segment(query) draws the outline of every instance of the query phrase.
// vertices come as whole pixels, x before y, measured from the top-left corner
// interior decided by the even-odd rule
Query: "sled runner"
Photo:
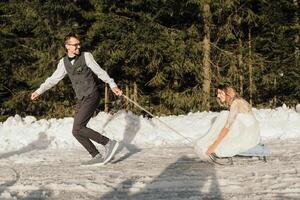
[[[219,157],[215,154],[214,153],[209,156],[211,162],[212,162],[219,165],[233,165],[233,158],[241,157],[246,158],[251,158],[256,157],[260,160],[262,160],[265,162],[267,162],[267,157],[270,156],[271,153],[269,149],[263,144],[259,144],[254,147],[244,152],[238,154],[233,157]]]
[[[267,155],[268,157],[271,153],[269,149],[263,144],[258,144],[258,145],[242,153],[240,153],[237,155],[235,156],[244,157],[257,157],[264,160],[266,163],[267,161]]]

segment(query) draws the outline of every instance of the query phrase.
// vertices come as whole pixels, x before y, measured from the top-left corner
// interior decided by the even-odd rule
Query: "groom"
[[[86,126],[91,118],[99,103],[100,99],[100,95],[95,81],[93,76],[96,74],[98,78],[107,83],[108,83],[113,93],[119,96],[123,95],[122,92],[117,86],[113,79],[100,67],[94,59],[91,53],[87,52],[80,52],[80,39],[76,34],[70,33],[65,37],[64,44],[67,52],[66,56],[60,59],[55,71],[36,91],[31,94],[31,99],[35,100],[43,93],[55,85],[67,75],[68,75],[70,79],[77,98],[76,112],[75,112],[73,128],[72,132],[74,136],[89,153],[93,157],[89,160],[82,163],[83,164],[93,164],[100,163],[104,164],[110,161],[119,145],[117,141],[110,139],[91,129]],[[103,145],[106,150],[105,155],[101,155],[91,140]]]

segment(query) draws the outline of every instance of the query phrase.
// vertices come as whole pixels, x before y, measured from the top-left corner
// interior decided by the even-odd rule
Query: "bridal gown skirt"
[[[254,117],[253,113],[239,113],[231,126],[229,131],[222,141],[217,147],[214,153],[219,157],[231,157],[247,150],[257,145],[260,141],[260,131],[259,124],[255,117]],[[196,140],[195,145],[195,150],[197,154],[200,158],[206,158],[205,153],[208,147],[215,141],[223,127],[225,126],[229,112],[230,111],[222,111],[212,124],[212,125],[208,132],[203,136]]]

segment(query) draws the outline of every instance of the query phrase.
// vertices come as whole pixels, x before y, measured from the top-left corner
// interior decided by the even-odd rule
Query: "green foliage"
[[[74,111],[75,97],[69,80],[66,78],[35,102],[30,101],[30,95],[55,69],[58,61],[64,54],[63,38],[68,32],[75,31],[82,37],[83,50],[91,51],[97,61],[115,80],[123,90],[129,88],[130,95],[133,95],[133,84],[137,86],[137,101],[157,115],[168,114],[182,114],[194,111],[201,111],[203,72],[202,68],[204,27],[202,8],[204,1],[196,0],[183,1],[171,0],[138,0],[128,1],[118,0],[114,1],[106,0],[68,0],[64,1],[36,0],[14,1],[0,1],[0,88],[1,120],[17,113],[23,115],[36,115],[42,117],[57,117],[72,116]],[[247,100],[251,99],[255,106],[278,106],[284,103],[291,105],[298,103],[300,98],[299,9],[292,0],[258,0],[252,1],[230,0],[209,1],[212,20],[210,27],[210,38],[211,46],[210,59],[212,74],[211,97],[215,96],[214,85],[221,81],[230,81]],[[125,103],[111,95],[112,109],[124,108]],[[211,110],[218,110],[215,98],[210,98]],[[105,105],[102,98],[100,108]],[[104,92],[104,84],[99,88]]]
[[[58,59],[64,54],[63,39],[65,35],[73,30],[84,33],[86,27],[84,18],[80,13],[81,10],[79,2],[77,5],[74,1],[41,1],[36,0],[32,1],[9,1],[8,3],[0,2],[0,12],[1,28],[0,57],[3,62],[1,62],[1,83],[0,88],[1,102],[1,115],[12,115],[18,113],[23,115],[30,114],[36,114],[44,116],[51,115],[48,108],[53,108],[56,102],[58,102],[56,98],[50,98],[40,103],[47,105],[45,110],[39,107],[30,106],[31,102],[29,101],[30,93],[38,87],[55,69]],[[71,91],[70,86],[62,88],[64,96],[69,96]]]

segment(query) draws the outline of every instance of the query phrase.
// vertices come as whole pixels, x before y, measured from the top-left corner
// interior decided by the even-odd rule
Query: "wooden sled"
[[[259,159],[260,160],[264,160],[262,161],[267,162],[267,157],[271,155],[271,153],[269,149],[263,144],[259,144],[254,147],[244,152],[238,154],[233,157],[219,157],[215,154],[214,153],[209,156],[211,162],[212,162],[219,165],[233,165],[234,163],[233,159],[236,158],[253,158],[255,157]]]

